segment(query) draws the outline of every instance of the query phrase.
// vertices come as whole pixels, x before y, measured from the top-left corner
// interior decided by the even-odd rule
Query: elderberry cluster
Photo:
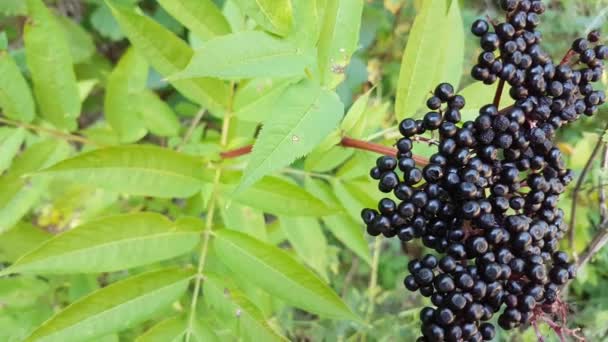
[[[498,324],[506,330],[533,323],[542,315],[553,314],[562,309],[559,297],[560,288],[573,278],[576,271],[567,254],[558,250],[559,242],[567,230],[563,211],[557,207],[559,199],[574,174],[566,168],[560,151],[553,142],[557,129],[585,114],[592,115],[605,100],[604,92],[593,90],[592,84],[603,74],[603,60],[608,57],[608,48],[598,44],[600,34],[593,32],[585,39],[577,39],[564,61],[556,65],[540,46],[541,34],[536,30],[545,7],[540,0],[502,0],[501,5],[507,14],[505,22],[492,24],[480,19],[473,24],[472,32],[479,37],[483,52],[472,72],[473,77],[489,85],[497,81],[509,86],[515,104],[499,111],[495,103],[483,106],[474,121],[461,122],[461,111],[465,106],[465,98],[456,94],[452,86],[445,83],[439,85],[426,103],[430,111],[420,120],[405,119],[398,126],[403,137],[397,142],[398,155],[380,157],[369,175],[379,181],[379,190],[394,195],[380,200],[377,209],[364,209],[361,216],[371,236],[397,237],[405,243],[420,238],[425,246],[436,251],[408,264],[409,275],[404,280],[405,287],[431,299],[434,306],[421,310],[422,334],[418,341],[473,341],[492,340],[496,334],[494,325],[488,322],[498,313]],[[421,140],[436,144],[437,150],[424,165],[415,161],[412,151],[415,142]]]

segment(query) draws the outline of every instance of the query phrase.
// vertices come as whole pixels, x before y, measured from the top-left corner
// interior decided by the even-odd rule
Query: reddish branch
[[[391,156],[397,156],[397,149],[383,145],[347,137],[343,137],[340,143],[340,145],[347,148],[351,148],[373,152],[384,155]],[[248,154],[252,151],[252,144],[239,148],[222,152],[220,155],[223,159],[227,159],[236,158]],[[413,158],[419,166],[426,166],[429,162],[426,158],[414,155]]]
[[[499,108],[501,97],[502,94],[504,89],[505,83],[504,79],[500,79],[494,98],[493,103],[496,108]]]

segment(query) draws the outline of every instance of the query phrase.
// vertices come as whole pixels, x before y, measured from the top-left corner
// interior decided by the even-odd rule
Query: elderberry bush
[[[471,72],[472,77],[489,85],[500,82],[499,90],[507,84],[515,104],[499,110],[497,101],[482,107],[474,121],[461,122],[461,112],[466,102],[448,83],[438,85],[426,103],[430,111],[421,120],[405,119],[398,126],[403,137],[396,143],[398,155],[380,157],[369,175],[378,181],[380,191],[393,194],[397,201],[387,197],[380,200],[377,209],[367,208],[362,211],[362,218],[371,236],[396,237],[406,243],[420,238],[424,245],[437,253],[410,262],[404,284],[407,289],[430,298],[434,307],[426,307],[419,313],[422,325],[420,341],[490,341],[497,335],[492,320],[497,315],[498,326],[506,330],[534,325],[544,317],[559,317],[563,325],[565,305],[560,299],[560,291],[577,271],[565,252],[559,250],[559,243],[567,230],[563,211],[556,206],[573,176],[572,170],[566,169],[562,154],[553,141],[557,130],[585,115],[592,116],[605,101],[605,94],[592,88],[603,73],[603,60],[608,57],[608,47],[599,44],[599,34],[593,31],[585,38],[577,39],[563,61],[554,62],[541,46],[542,37],[537,28],[546,6],[539,0],[502,0],[501,6],[507,16],[505,22],[474,21],[471,32],[478,37],[483,50]],[[415,141],[428,140],[429,133],[438,150],[424,165],[414,160],[412,150]],[[563,332],[554,321],[554,328]]]

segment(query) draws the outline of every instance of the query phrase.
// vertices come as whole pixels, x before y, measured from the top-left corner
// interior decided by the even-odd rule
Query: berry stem
[[[571,60],[576,54],[575,50],[569,49],[563,58],[560,63],[560,65],[564,65],[570,63]]]
[[[501,78],[498,84],[498,85],[494,98],[493,103],[496,108],[498,108],[500,104],[501,98],[502,93],[503,93],[505,82],[505,80]]]
[[[347,137],[343,137],[340,143],[340,145],[347,148],[351,148],[373,152],[389,156],[396,156],[398,152],[397,149],[383,145],[353,138]],[[252,145],[248,145],[239,148],[222,152],[220,155],[223,159],[230,159],[239,157],[248,154],[252,151]],[[429,163],[427,159],[423,157],[414,155],[412,158],[416,161],[417,164],[424,166]]]

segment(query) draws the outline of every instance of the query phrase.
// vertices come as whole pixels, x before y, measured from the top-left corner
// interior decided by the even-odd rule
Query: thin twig
[[[89,145],[98,146],[103,146],[103,145],[93,141],[81,136],[69,134],[58,130],[52,129],[30,124],[3,118],[0,118],[0,124],[11,125],[9,126],[20,127],[39,133],[45,133],[64,140],[76,142]]]
[[[605,225],[608,221],[608,208],[606,204],[606,191],[605,187],[599,187],[599,195],[600,217],[600,225]],[[608,170],[608,146],[605,145],[603,151],[601,169],[603,171]],[[600,184],[602,181],[602,177],[600,174],[599,180]]]
[[[568,247],[572,250],[574,243],[574,235],[576,220],[576,215],[578,200],[578,195],[589,171],[590,171],[592,165],[603,145],[604,145],[602,136],[600,136],[595,146],[580,175],[574,188],[572,198],[571,213],[568,236]]]
[[[341,292],[342,296],[342,297],[346,297],[347,291],[358,270],[360,262],[358,257],[353,257],[352,263],[350,268],[345,277],[343,287]]]
[[[179,151],[183,148],[183,146],[187,144],[191,138],[196,128],[199,124],[203,117],[206,112],[206,110],[204,109],[200,109],[196,114],[188,128],[181,143],[176,147],[176,150]]]
[[[381,252],[382,242],[383,241],[381,237],[377,237],[374,242],[373,250],[372,263],[372,268],[370,272],[370,279],[368,287],[368,294],[369,302],[366,311],[365,320],[368,324],[375,309],[375,293],[377,285],[378,275],[379,260]],[[367,333],[363,332],[362,341],[366,341],[366,334]]]

